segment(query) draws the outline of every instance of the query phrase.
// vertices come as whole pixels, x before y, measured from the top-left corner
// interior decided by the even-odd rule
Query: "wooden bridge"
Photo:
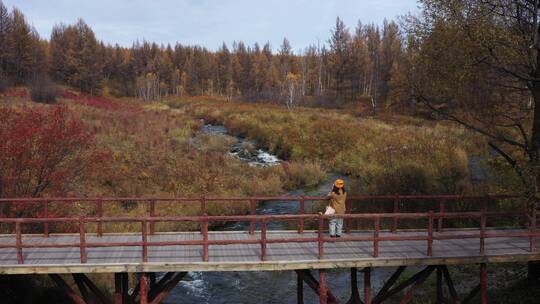
[[[0,205],[4,215],[0,220],[0,274],[48,274],[60,288],[64,289],[75,303],[112,303],[85,274],[90,273],[115,273],[115,303],[160,303],[188,271],[255,271],[294,270],[298,275],[298,303],[303,303],[304,283],[319,295],[320,303],[338,303],[326,284],[326,268],[351,268],[351,297],[348,303],[380,303],[405,290],[401,303],[407,303],[427,278],[435,272],[437,276],[437,302],[442,304],[447,296],[454,303],[466,303],[478,298],[481,303],[487,303],[487,263],[540,261],[537,241],[536,215],[529,215],[525,208],[511,197],[415,196],[372,196],[350,197],[347,202],[347,214],[339,216],[346,220],[345,233],[339,238],[330,238],[326,231],[328,219],[339,217],[315,213],[325,197],[282,197],[202,198],[88,198],[0,199]],[[480,284],[460,299],[446,266],[458,264],[479,264]],[[256,204],[263,203],[285,202],[298,205],[298,214],[256,215]],[[371,290],[371,271],[373,267],[398,267],[376,295]],[[209,215],[209,204],[225,204],[244,204],[250,213],[236,216]],[[145,214],[122,216],[106,214],[111,204],[144,205]],[[186,216],[171,215],[168,208],[177,204],[197,205],[197,214]],[[245,229],[234,231],[213,230],[228,222],[246,222]],[[422,270],[398,284],[401,275],[408,266],[423,266]],[[364,295],[362,300],[357,285],[358,268],[364,269]],[[79,292],[70,287],[63,278],[68,274],[72,275]],[[288,230],[269,230],[275,222],[286,222]],[[129,272],[138,277],[138,283],[130,289],[128,277]],[[443,295],[443,284],[447,285],[450,295]],[[179,225],[187,225],[188,231],[178,231]],[[312,273],[313,268],[318,270],[318,281]],[[159,279],[155,278],[157,273],[166,273]]]

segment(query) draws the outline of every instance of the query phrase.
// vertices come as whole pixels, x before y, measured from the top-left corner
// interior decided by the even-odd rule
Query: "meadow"
[[[327,170],[353,177],[361,181],[357,192],[368,194],[466,194],[472,191],[469,169],[469,155],[484,153],[485,145],[465,129],[445,123],[431,121],[395,114],[374,117],[354,110],[334,110],[315,108],[296,108],[291,110],[279,105],[230,102],[217,99],[201,98],[168,101],[170,106],[181,110],[211,123],[223,125],[236,135],[254,139],[262,146],[283,158],[293,162],[318,163]]]
[[[234,102],[208,97],[171,98],[162,102],[150,103],[135,99],[87,96],[64,88],[56,104],[31,103],[23,87],[7,93],[2,97],[1,107],[18,111],[42,111],[62,107],[92,135],[92,149],[99,151],[101,157],[76,178],[62,180],[61,185],[52,185],[40,196],[117,197],[172,197],[229,196],[278,195],[290,190],[315,186],[323,181],[328,173],[348,176],[355,181],[349,191],[356,194],[477,194],[481,191],[490,191],[493,187],[472,187],[469,169],[469,156],[484,154],[485,144],[464,129],[454,125],[386,112],[373,116],[355,108],[333,109],[298,107],[291,110],[277,104]],[[204,134],[201,130],[205,123],[224,125],[232,135],[249,139],[285,160],[278,166],[264,167],[252,166],[230,155],[229,150],[236,138]],[[123,214],[139,215],[147,213],[147,204],[127,201],[107,205],[105,215]],[[160,203],[161,214],[191,215],[200,213],[198,201],[186,204]],[[209,214],[242,214],[247,212],[247,204],[239,203],[209,204]],[[70,212],[86,215],[95,215],[95,208],[79,206]],[[50,207],[59,215],[67,213],[62,206],[54,203]],[[169,228],[197,229],[188,224],[176,224]],[[138,229],[126,224],[125,229]]]
[[[228,150],[233,138],[206,135],[199,132],[204,124],[201,120],[182,109],[173,109],[158,103],[144,103],[138,100],[85,96],[69,90],[63,92],[57,104],[49,105],[32,103],[21,88],[2,97],[1,107],[19,113],[36,111],[32,113],[46,112],[57,107],[65,107],[69,117],[79,121],[93,136],[92,149],[97,149],[102,156],[98,163],[94,163],[76,178],[59,181],[44,190],[41,196],[112,197],[133,197],[137,196],[168,197],[229,196],[276,195],[297,187],[313,186],[325,179],[325,172],[320,164],[301,161],[287,163],[282,166],[264,167],[251,166],[229,155]],[[124,214],[137,215],[146,213],[146,204],[127,201],[115,204],[107,204],[105,215]],[[159,210],[165,214],[189,215],[199,213],[199,204],[195,202],[191,204],[161,203]],[[247,212],[247,204],[208,204],[209,214],[241,214]],[[96,209],[78,205],[72,212],[83,215],[93,215]],[[54,214],[61,215],[66,213],[62,205],[52,203],[51,207]],[[195,228],[186,224],[176,228]]]

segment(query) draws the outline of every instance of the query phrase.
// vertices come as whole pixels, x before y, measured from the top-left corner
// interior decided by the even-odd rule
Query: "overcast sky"
[[[316,43],[318,39],[323,43],[328,39],[330,28],[334,25],[336,16],[340,16],[350,29],[354,29],[359,19],[364,23],[382,23],[384,18],[391,19],[419,9],[416,0],[152,0],[1,0],[8,8],[17,7],[22,10],[30,23],[34,25],[42,37],[49,38],[52,26],[58,23],[72,23],[82,17],[93,29],[99,39],[109,43],[131,46],[132,42],[138,39],[164,43],[198,44],[214,50],[224,42],[230,44],[235,40],[241,40],[249,44],[270,42],[273,48],[277,50],[284,36],[288,38],[295,50],[302,49],[312,43]]]

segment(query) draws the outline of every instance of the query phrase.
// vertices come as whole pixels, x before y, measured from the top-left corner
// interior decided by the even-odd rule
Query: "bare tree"
[[[413,67],[408,76],[411,82],[413,97],[444,118],[454,121],[484,136],[493,150],[497,151],[512,169],[521,182],[521,190],[528,201],[531,212],[531,220],[536,220],[535,216],[540,199],[540,88],[539,0],[470,0],[466,1],[450,0],[423,0],[423,17],[410,19],[408,23],[409,34],[418,37],[421,45],[415,58]]]

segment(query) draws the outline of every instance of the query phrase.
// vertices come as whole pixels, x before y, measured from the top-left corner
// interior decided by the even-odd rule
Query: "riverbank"
[[[270,152],[285,160],[319,162],[328,170],[361,179],[365,193],[376,194],[428,194],[467,193],[472,191],[470,177],[468,156],[479,152],[483,144],[469,132],[462,128],[440,123],[430,122],[415,118],[397,115],[391,120],[383,120],[367,116],[352,116],[345,110],[336,110],[305,108],[287,109],[278,105],[231,102],[209,98],[169,100],[168,105],[211,123],[225,126],[233,135],[253,139]]]

